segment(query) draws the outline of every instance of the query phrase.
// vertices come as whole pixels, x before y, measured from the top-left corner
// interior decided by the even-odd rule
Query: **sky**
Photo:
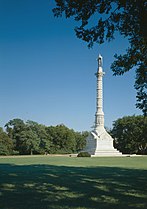
[[[143,114],[135,107],[136,99],[136,92],[134,88],[135,71],[133,70],[121,76],[113,76],[110,66],[114,59],[114,54],[117,53],[119,54],[124,53],[128,45],[128,41],[118,34],[115,40],[109,43],[107,42],[101,45],[95,44],[92,49],[88,49],[87,44],[75,36],[74,28],[77,24],[74,19],[54,18],[52,11],[54,4],[54,0],[12,0],[0,0],[0,127],[4,127],[7,122],[15,118],[19,118],[25,121],[32,120],[48,126],[62,124],[77,131],[90,131],[94,125],[96,106],[96,79],[95,74],[97,70],[97,60],[98,54],[103,55],[103,70],[106,74],[103,78],[104,109],[105,119],[105,127],[112,128],[113,121],[124,116]]]

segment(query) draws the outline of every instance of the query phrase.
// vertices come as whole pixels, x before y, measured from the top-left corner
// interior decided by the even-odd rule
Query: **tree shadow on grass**
[[[63,166],[41,165],[22,165],[24,166],[8,164],[0,165],[0,208],[3,209],[71,209],[141,209],[147,209],[146,198],[147,200],[147,170],[128,169],[112,167],[94,167],[84,168]]]

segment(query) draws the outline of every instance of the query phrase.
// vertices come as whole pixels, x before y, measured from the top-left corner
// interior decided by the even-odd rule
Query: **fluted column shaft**
[[[99,54],[98,61],[98,70],[96,74],[95,74],[97,78],[97,89],[96,102],[96,106],[95,121],[95,128],[97,131],[98,127],[102,126],[100,127],[104,127],[104,120],[103,105],[103,77],[104,73],[102,69],[102,58]]]

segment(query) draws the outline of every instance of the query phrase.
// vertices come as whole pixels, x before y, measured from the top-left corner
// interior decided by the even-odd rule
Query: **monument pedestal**
[[[123,154],[121,153],[113,147],[113,139],[107,132],[104,127],[99,127],[98,129],[91,132],[87,138],[87,140],[86,147],[84,151],[88,152],[89,153],[94,156],[120,156]]]

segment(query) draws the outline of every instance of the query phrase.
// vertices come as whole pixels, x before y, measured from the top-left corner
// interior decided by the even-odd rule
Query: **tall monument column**
[[[102,57],[100,54],[97,60],[98,62],[98,69],[96,73],[95,74],[97,78],[97,90],[96,105],[95,121],[95,130],[97,130],[97,127],[101,126],[104,127],[104,120],[103,105],[103,81],[102,83],[103,76],[105,73],[103,72],[102,65]]]
[[[103,77],[105,73],[103,71],[103,59],[101,55],[99,55],[97,60],[98,62],[98,68],[96,74],[95,74],[97,79],[96,96],[96,104],[95,123],[94,130],[90,132],[89,136],[87,137],[87,141],[85,151],[89,152],[91,155],[96,156],[115,156],[122,155],[120,152],[113,147],[113,138],[109,135],[104,127],[104,121],[103,102]]]

